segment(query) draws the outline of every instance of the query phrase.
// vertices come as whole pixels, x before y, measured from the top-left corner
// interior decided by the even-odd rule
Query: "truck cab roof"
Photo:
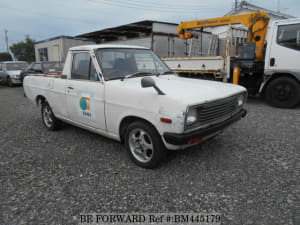
[[[300,22],[300,18],[291,18],[289,19],[279,20],[273,21],[273,24],[282,25],[286,25],[298,23]]]
[[[96,45],[86,45],[73,47],[68,50],[73,51],[77,51],[86,50],[84,51],[89,50],[87,51],[91,50],[103,48],[127,48],[144,49],[148,49],[148,48],[140,46],[130,45],[120,45],[104,44],[100,44]]]

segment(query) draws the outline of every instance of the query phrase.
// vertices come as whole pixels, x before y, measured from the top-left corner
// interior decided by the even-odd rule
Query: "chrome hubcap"
[[[148,133],[142,129],[138,128],[132,130],[129,135],[129,144],[130,150],[131,152],[138,161],[145,163],[149,162],[152,159],[153,155],[153,144],[151,139]]]
[[[43,113],[44,121],[47,127],[51,127],[53,122],[51,115],[52,114],[50,109],[48,108],[50,107],[44,107]]]

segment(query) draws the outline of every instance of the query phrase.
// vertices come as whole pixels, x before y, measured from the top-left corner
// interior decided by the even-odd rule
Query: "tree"
[[[33,39],[32,39],[28,36],[26,36],[25,41],[23,41],[16,43],[11,46],[10,45],[10,50],[12,51],[14,55],[17,60],[31,62],[35,61],[34,41]]]
[[[0,52],[0,61],[12,61],[12,58],[10,54],[6,52]]]

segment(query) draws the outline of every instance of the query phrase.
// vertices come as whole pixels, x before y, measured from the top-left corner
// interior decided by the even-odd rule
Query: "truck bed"
[[[218,79],[222,79],[221,71],[226,71],[230,68],[226,66],[230,64],[227,64],[228,60],[226,57],[222,56],[204,56],[202,57],[182,57],[162,58],[162,59],[169,67],[171,70],[179,74],[180,75],[188,74],[193,75],[209,74]]]

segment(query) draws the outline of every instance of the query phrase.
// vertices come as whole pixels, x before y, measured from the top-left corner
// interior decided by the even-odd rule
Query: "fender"
[[[299,83],[300,86],[300,71],[284,70],[266,70],[264,76],[264,81],[261,83],[259,91],[259,94],[263,94],[266,86],[267,86],[270,81],[279,77],[284,77],[282,76],[289,77],[296,79]]]

